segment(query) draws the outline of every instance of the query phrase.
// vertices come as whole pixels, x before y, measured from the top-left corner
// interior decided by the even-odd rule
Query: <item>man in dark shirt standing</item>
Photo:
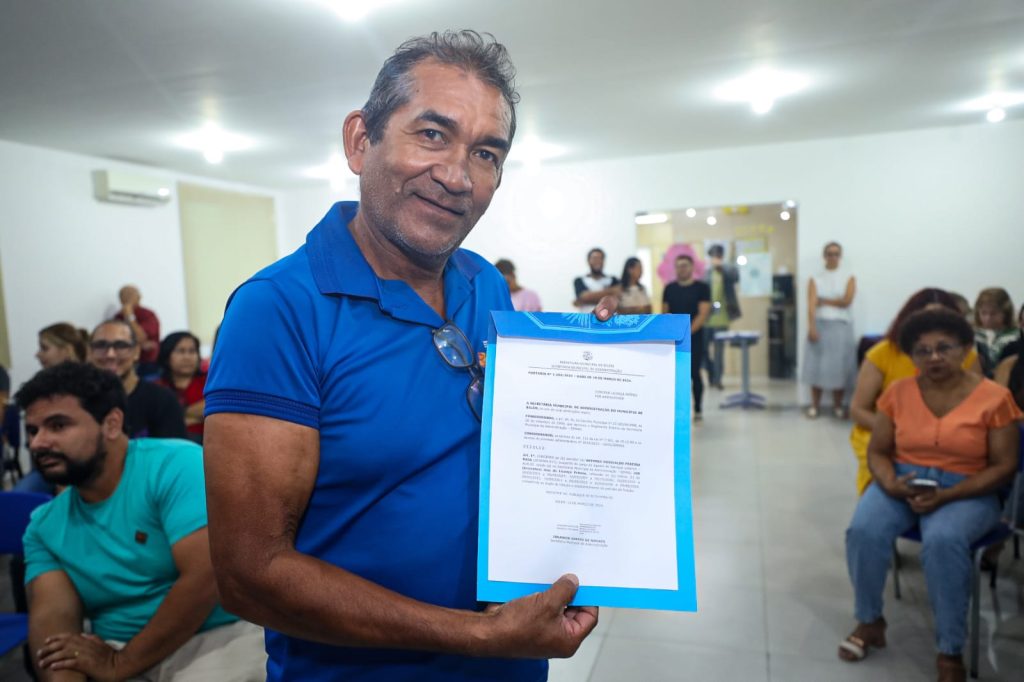
[[[702,399],[704,386],[700,371],[703,360],[704,348],[703,327],[710,313],[710,288],[707,283],[694,279],[694,266],[692,258],[687,255],[680,255],[675,259],[676,280],[665,287],[663,295],[663,312],[667,313],[691,315],[691,376],[694,405],[694,421],[702,421]]]
[[[140,355],[140,346],[134,333],[134,328],[126,321],[114,319],[100,324],[91,335],[89,360],[93,365],[112,372],[120,378],[127,395],[127,409],[125,417],[125,430],[130,438],[146,437],[163,438],[186,438],[183,409],[174,394],[167,389],[140,379],[135,367]]]

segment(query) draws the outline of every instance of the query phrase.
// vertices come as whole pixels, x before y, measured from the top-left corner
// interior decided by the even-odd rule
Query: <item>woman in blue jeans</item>
[[[847,564],[855,595],[856,629],[839,645],[839,658],[852,663],[863,659],[871,647],[884,648],[886,623],[882,615],[883,591],[896,537],[918,525],[922,536],[922,563],[936,626],[938,681],[953,682],[967,679],[961,653],[966,637],[966,622],[972,564],[969,546],[999,523],[1000,511],[996,491],[1011,480],[1017,465],[1018,432],[1015,421],[1023,417],[1008,390],[961,367],[973,343],[973,330],[963,317],[947,310],[928,310],[913,314],[900,328],[899,347],[912,358],[919,375],[893,383],[878,401],[878,411],[867,455],[874,480],[859,501],[846,536]]]

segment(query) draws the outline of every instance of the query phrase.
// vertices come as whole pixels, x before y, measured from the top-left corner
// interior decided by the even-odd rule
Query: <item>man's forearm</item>
[[[125,645],[119,654],[118,675],[125,678],[133,677],[157,664],[178,649],[199,630],[218,602],[212,574],[201,573],[194,576],[182,575],[174,584],[153,616],[143,629]]]
[[[495,655],[497,651],[487,632],[486,616],[481,613],[441,607],[413,600],[330,564],[291,549],[279,552],[264,568],[238,567],[238,572],[219,570],[221,592],[226,608],[253,622],[292,636],[333,645],[425,650],[470,655]]]

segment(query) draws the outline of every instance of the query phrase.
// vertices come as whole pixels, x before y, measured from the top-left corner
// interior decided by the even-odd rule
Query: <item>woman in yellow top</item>
[[[873,478],[867,466],[867,448],[877,413],[876,402],[880,395],[896,380],[916,376],[917,370],[911,358],[899,349],[898,338],[899,330],[905,320],[916,311],[938,307],[958,311],[956,300],[946,291],[936,288],[925,288],[910,297],[897,314],[884,339],[876,344],[867,352],[858,374],[855,391],[851,400],[850,413],[854,426],[851,432],[850,440],[858,465],[856,485],[859,494],[863,494]],[[980,374],[981,370],[976,352],[972,347],[966,355],[963,368]]]

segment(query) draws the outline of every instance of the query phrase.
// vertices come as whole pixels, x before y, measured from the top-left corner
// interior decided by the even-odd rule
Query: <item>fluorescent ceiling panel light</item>
[[[635,223],[638,225],[645,225],[665,223],[669,220],[669,216],[664,213],[655,213],[651,214],[640,214],[635,217]]]
[[[529,166],[535,166],[544,161],[564,155],[567,151],[565,147],[543,141],[533,136],[528,136],[513,142],[507,161],[511,163],[519,163]]]
[[[332,189],[336,191],[340,191],[344,189],[349,181],[353,177],[348,167],[345,159],[340,153],[334,152],[325,164],[307,169],[304,173],[305,177],[324,180],[328,180]]]
[[[765,68],[761,68],[727,82],[715,89],[714,96],[721,101],[749,103],[755,113],[764,114],[771,110],[775,101],[800,91],[807,87],[809,79],[802,75],[790,72],[784,72]]]
[[[988,111],[986,115],[986,119],[992,123],[997,123],[1003,121],[1006,117],[1006,111],[1001,108],[995,108]]]
[[[333,11],[340,18],[344,21],[350,23],[358,22],[363,19],[371,13],[389,4],[394,4],[397,0],[319,0],[325,5]]]
[[[179,136],[175,142],[180,147],[201,151],[208,163],[217,164],[223,161],[226,152],[242,151],[251,147],[253,141],[243,136],[225,131],[215,124],[207,123],[199,130]]]
[[[1004,109],[1024,104],[1024,92],[995,92],[975,99],[968,102],[964,105],[964,109],[971,111],[989,111],[995,109]]]

